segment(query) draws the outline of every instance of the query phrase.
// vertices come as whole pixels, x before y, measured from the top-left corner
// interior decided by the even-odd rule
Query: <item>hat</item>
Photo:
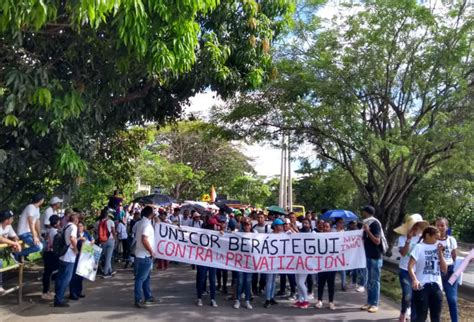
[[[274,226],[279,225],[283,225],[285,224],[284,221],[279,218],[278,218],[274,220],[273,224]]]
[[[0,222],[2,222],[12,217],[13,217],[13,212],[10,210],[4,210],[0,212]]]
[[[407,216],[405,219],[404,223],[400,226],[394,229],[395,232],[401,235],[408,235],[408,234],[411,230],[415,224],[418,224],[418,229],[417,233],[419,233],[429,226],[428,222],[424,220],[420,214],[412,214],[414,215]]]
[[[56,196],[52,197],[49,203],[51,205],[57,204],[58,203],[62,203],[63,201],[63,200]]]
[[[362,211],[366,212],[371,215],[375,215],[375,208],[369,205],[365,206],[362,210]]]
[[[291,222],[289,218],[285,218],[284,221],[286,224],[290,224]]]
[[[202,215],[196,211],[193,213],[193,217],[199,217]]]

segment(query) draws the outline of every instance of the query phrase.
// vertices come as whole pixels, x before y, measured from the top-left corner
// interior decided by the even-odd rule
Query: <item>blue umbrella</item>
[[[330,210],[321,215],[320,219],[324,220],[326,221],[331,219],[342,218],[347,222],[347,221],[358,220],[358,216],[351,211],[347,210],[339,209],[335,209],[337,210]]]

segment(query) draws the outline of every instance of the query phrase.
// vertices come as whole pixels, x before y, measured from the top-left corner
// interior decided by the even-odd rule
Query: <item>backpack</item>
[[[98,234],[98,239],[99,243],[104,243],[108,241],[110,234],[110,233],[107,226],[108,219],[104,220],[103,220],[99,223]]]
[[[57,232],[57,233],[54,237],[52,250],[55,256],[60,257],[64,256],[66,253],[69,247],[70,246],[66,243],[65,234],[66,230],[72,225],[68,225],[62,230]]]

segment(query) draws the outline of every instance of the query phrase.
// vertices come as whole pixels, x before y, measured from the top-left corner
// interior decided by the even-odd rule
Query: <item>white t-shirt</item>
[[[6,238],[12,238],[17,237],[17,236],[12,226],[11,225],[7,225],[4,229],[2,224],[0,224],[0,236]]]
[[[422,243],[417,243],[411,253],[411,257],[416,260],[415,271],[416,276],[418,280],[422,286],[428,283],[437,283],[442,291],[442,283],[440,265],[438,254],[437,245],[439,243],[431,244]]]
[[[54,211],[52,207],[49,207],[45,210],[44,215],[44,219],[43,224],[49,226],[50,224],[50,218],[54,213]]]
[[[201,220],[198,221],[192,220],[189,226],[191,227],[200,228],[202,227],[203,221]]]
[[[272,231],[270,225],[265,224],[261,226],[257,224],[252,227],[254,232],[261,233],[271,233]]]
[[[66,227],[68,227],[67,228],[64,235],[66,244],[70,246],[71,244],[70,240],[71,236],[73,236],[77,238],[77,234],[78,230],[76,225],[71,223],[68,223]],[[76,253],[71,247],[69,247],[65,255],[64,255],[59,259],[65,262],[72,263],[74,263],[76,259],[77,254]]]
[[[138,225],[136,235],[136,240],[135,257],[139,258],[143,258],[152,256],[149,251],[146,250],[143,244],[142,240],[142,236],[147,236],[149,244],[153,247],[154,245],[154,231],[152,223],[150,219],[143,217],[136,225]]]
[[[37,219],[38,221],[40,217],[40,213],[39,208],[32,204],[28,204],[23,211],[20,216],[18,227],[18,235],[22,236],[20,235],[27,233],[31,233],[30,227],[28,223],[28,217],[32,217],[33,219],[33,226],[35,223]]]
[[[455,238],[451,236],[448,236],[446,240],[438,240],[438,243],[441,243],[445,248],[444,253],[444,257],[447,265],[453,265],[454,261],[452,257],[452,251],[456,249],[457,249],[457,242]]]
[[[119,240],[123,240],[128,238],[127,230],[125,224],[123,222],[119,222],[117,226],[117,230],[118,238]]]
[[[400,256],[399,268],[407,271],[408,269],[408,265],[412,250],[418,242],[421,237],[421,235],[416,235],[418,236],[413,236],[410,242],[410,243],[407,254],[404,256]],[[407,238],[408,237],[403,235],[398,238],[398,245],[399,249],[403,248],[405,245]]]
[[[58,228],[50,228],[48,231],[47,243],[47,247],[46,251],[53,251],[53,247],[54,237],[56,236]]]
[[[181,222],[180,225],[183,226],[191,226],[193,221],[192,218],[187,217],[189,218],[186,219],[182,218],[180,222]]]

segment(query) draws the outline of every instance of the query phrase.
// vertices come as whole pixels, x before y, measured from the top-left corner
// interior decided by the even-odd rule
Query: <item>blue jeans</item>
[[[197,295],[198,299],[202,299],[202,296],[204,291],[206,287],[207,274],[209,273],[210,292],[210,296],[211,300],[215,300],[216,298],[216,273],[217,269],[215,268],[203,266],[197,266],[197,280],[196,278],[197,285],[196,283],[197,289]]]
[[[404,314],[408,311],[406,310],[411,307],[412,301],[412,281],[407,270],[401,269],[399,271],[399,280],[402,292],[401,307],[401,313]],[[411,319],[414,320],[414,318],[415,310],[412,310]]]
[[[55,286],[55,293],[54,304],[62,304],[64,301],[64,294],[66,289],[70,283],[73,274],[74,268],[74,263],[65,262],[61,260],[59,262],[59,269],[56,277]]]
[[[112,273],[112,257],[115,245],[115,240],[113,239],[109,239],[108,241],[103,244],[102,245],[105,262],[104,265],[104,275],[111,275]]]
[[[266,274],[266,281],[265,292],[266,300],[270,300],[274,298],[275,292],[275,283],[277,274]]]
[[[339,275],[340,273],[341,279],[341,289],[345,289],[346,279],[346,271],[338,271]]]
[[[380,297],[380,286],[381,270],[383,263],[383,259],[375,259],[367,258],[367,304],[371,306],[378,306]]]
[[[145,300],[149,300],[152,298],[152,294],[150,284],[150,277],[152,265],[153,262],[152,257],[140,258],[136,257],[134,266],[135,280],[134,288],[135,298],[135,302],[138,303],[142,300],[143,296]]]
[[[43,245],[44,244],[40,243],[37,245],[34,244],[34,241],[33,236],[31,232],[27,233],[25,233],[19,236],[20,240],[22,240],[25,244],[29,246],[28,248],[23,248],[23,250],[16,255],[18,258],[23,256],[24,257],[28,256],[29,254],[41,251],[43,249]]]
[[[366,287],[367,272],[366,268],[362,268],[358,269],[355,269],[351,270],[351,274],[350,272],[352,282],[353,284],[357,284],[360,286]]]
[[[458,321],[457,295],[458,291],[458,279],[452,286],[448,281],[454,271],[454,265],[450,265],[448,268],[447,274],[442,274],[443,289],[445,293],[449,308],[451,321],[456,322]]]
[[[237,300],[240,300],[242,293],[245,293],[245,299],[246,301],[250,301],[251,295],[252,273],[242,272],[238,272],[238,279],[237,296]]]

